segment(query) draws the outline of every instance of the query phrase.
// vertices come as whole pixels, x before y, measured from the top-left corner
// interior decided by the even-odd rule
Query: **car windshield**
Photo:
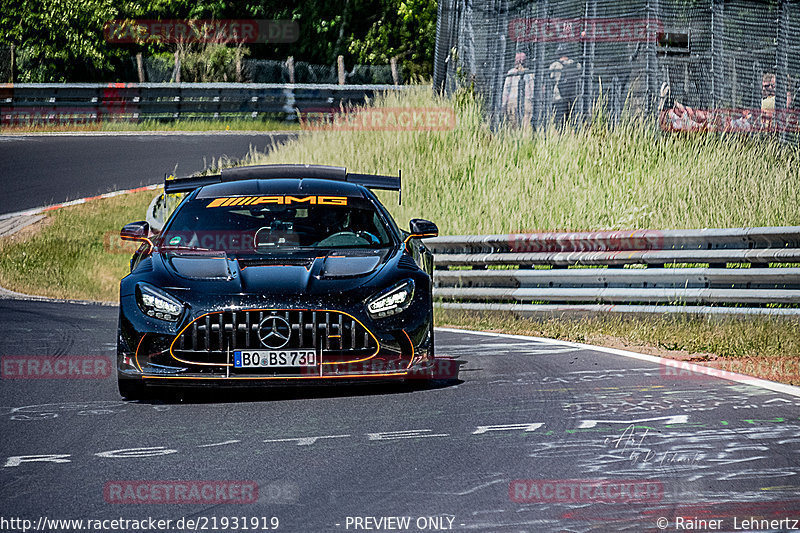
[[[184,203],[174,216],[159,242],[162,249],[223,251],[230,253],[264,253],[309,248],[377,248],[389,246],[392,242],[389,231],[372,203],[365,198],[333,197],[252,196],[196,199]]]

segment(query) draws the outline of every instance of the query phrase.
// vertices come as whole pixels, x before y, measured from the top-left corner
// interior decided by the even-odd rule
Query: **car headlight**
[[[181,302],[169,295],[153,287],[143,283],[139,283],[136,287],[136,300],[138,305],[142,312],[151,317],[173,322],[178,320],[183,311],[184,306]]]
[[[374,318],[379,318],[397,314],[406,308],[412,300],[414,292],[414,284],[413,280],[406,280],[374,296],[367,301],[367,309],[370,315]]]

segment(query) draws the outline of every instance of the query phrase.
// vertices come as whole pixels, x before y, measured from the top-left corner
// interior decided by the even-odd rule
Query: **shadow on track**
[[[459,368],[467,362],[448,359],[438,361],[433,379],[411,379],[399,381],[388,381],[368,383],[337,383],[333,382],[315,386],[290,384],[283,386],[250,386],[244,387],[222,386],[189,386],[169,387],[148,386],[145,398],[137,402],[147,404],[182,403],[234,403],[301,400],[319,398],[330,398],[406,394],[446,388],[464,383],[459,378]]]

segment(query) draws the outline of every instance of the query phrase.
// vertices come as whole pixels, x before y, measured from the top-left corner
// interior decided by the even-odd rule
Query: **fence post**
[[[180,73],[181,69],[181,65],[180,56],[177,50],[174,55],[174,67],[173,78],[176,83],[181,83],[181,77]]]
[[[647,88],[648,94],[648,110],[651,114],[653,111],[658,112],[656,106],[660,93],[658,50],[658,30],[663,27],[661,0],[651,0],[648,12],[648,19],[652,25],[648,25],[647,49],[648,57],[651,67],[649,70],[649,83]]]
[[[235,61],[236,61],[235,67],[236,73],[236,81],[240,83],[243,81],[242,70],[242,57],[241,48],[239,45],[236,49],[236,57]]]
[[[584,58],[582,68],[584,83],[584,100],[582,121],[592,117],[595,100],[594,86],[595,76],[596,46],[595,42],[596,30],[597,6],[596,0],[591,0],[586,7],[586,14],[587,24],[583,24],[587,34],[592,36],[588,43],[588,54],[586,42],[584,45]],[[591,28],[587,27],[589,23],[593,26]],[[591,10],[588,6],[591,5]]]
[[[722,88],[721,78],[723,71],[722,59],[723,39],[723,34],[724,0],[711,0],[711,63],[711,108],[720,108],[722,99],[719,93]]]
[[[289,78],[289,83],[294,84],[295,82],[295,70],[294,59],[292,55],[287,58],[286,64],[288,72]]]
[[[342,55],[339,55],[337,59],[338,85],[345,85],[345,74],[344,59]]]
[[[141,84],[145,81],[142,52],[136,53],[136,63],[137,65],[138,79]]]
[[[653,108],[652,103],[653,94],[651,91],[651,85],[653,81],[652,64],[655,54],[651,55],[651,41],[649,37],[655,23],[651,16],[652,11],[651,6],[651,1],[648,0],[646,8],[647,12],[646,18],[647,22],[646,54],[645,85],[644,114],[649,115]]]
[[[447,74],[447,64],[445,51],[449,51],[452,44],[451,40],[450,27],[452,9],[451,4],[448,0],[439,0],[437,8],[436,28],[434,52],[434,61],[433,86],[434,92],[443,93]]]
[[[390,63],[391,73],[394,85],[399,85],[399,75],[397,63],[397,56],[390,58]]]
[[[787,1],[781,1],[777,23],[776,58],[775,72],[776,74],[775,97],[775,106],[773,119],[773,123],[779,133],[779,137],[782,142],[786,142],[788,137],[787,134],[788,117],[787,112],[788,105],[787,98],[787,93],[789,89],[788,78],[789,80],[787,48],[790,42],[788,35],[789,16],[788,18],[789,7]]]
[[[538,127],[547,124],[550,111],[547,105],[548,99],[546,92],[549,86],[548,79],[549,72],[545,60],[545,45],[544,40],[537,35],[535,39],[535,72],[534,101],[533,114],[535,125]],[[536,17],[537,21],[542,21],[547,16],[548,8],[548,0],[543,0],[536,3]]]
[[[494,11],[494,19],[500,26],[495,28],[499,38],[492,40],[495,45],[493,50],[486,49],[487,61],[490,65],[488,76],[481,73],[483,80],[479,80],[480,84],[491,85],[491,104],[492,114],[491,127],[495,130],[501,123],[503,114],[502,105],[502,96],[504,84],[504,79],[502,75],[506,67],[507,43],[506,34],[508,26],[508,11],[505,6],[506,2],[499,0],[495,0]],[[524,119],[524,99],[525,85],[524,76],[519,76],[518,90],[524,98],[517,98],[517,119],[521,124]],[[493,74],[498,72],[500,75]]]
[[[13,84],[15,81],[16,60],[15,45],[13,43],[10,47],[10,77],[9,82]]]

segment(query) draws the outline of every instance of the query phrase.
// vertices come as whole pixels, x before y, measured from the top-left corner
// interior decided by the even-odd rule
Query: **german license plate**
[[[298,367],[309,367],[316,366],[317,362],[316,353],[314,350],[288,350],[284,351],[272,350],[243,350],[239,351],[234,351],[234,368],[275,368]]]

